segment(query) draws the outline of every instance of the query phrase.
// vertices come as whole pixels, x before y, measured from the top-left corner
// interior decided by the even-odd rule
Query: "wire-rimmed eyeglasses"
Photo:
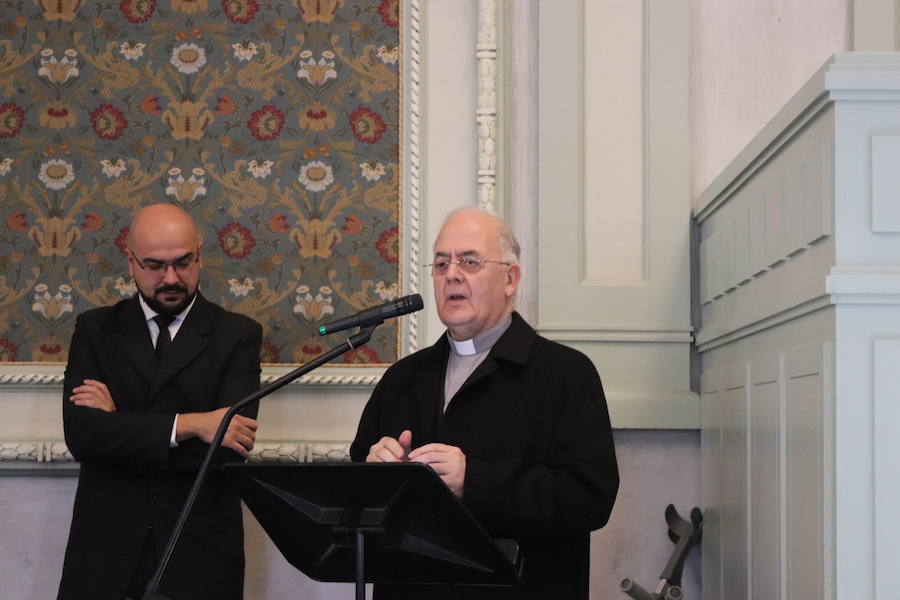
[[[190,253],[173,261],[168,262],[149,258],[142,260],[137,257],[130,248],[129,251],[134,260],[139,267],[155,275],[161,275],[166,272],[170,266],[178,273],[182,273],[188,270],[193,264],[198,262],[200,257],[199,247],[197,253]]]
[[[478,272],[483,268],[485,263],[494,263],[508,266],[514,263],[483,258],[467,257],[463,257],[453,261],[446,259],[436,259],[434,263],[423,266],[432,268],[432,275],[445,275],[449,269],[450,265],[457,265],[459,269],[466,273],[473,274]]]

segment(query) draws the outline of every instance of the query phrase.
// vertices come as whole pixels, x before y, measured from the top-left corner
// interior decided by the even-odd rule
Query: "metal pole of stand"
[[[356,551],[356,600],[365,600],[365,588],[364,565],[365,548],[364,547],[364,534],[362,530],[357,530]]]

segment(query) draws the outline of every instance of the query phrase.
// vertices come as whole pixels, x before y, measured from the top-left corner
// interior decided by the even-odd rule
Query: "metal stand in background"
[[[211,465],[213,457],[219,449],[230,422],[238,411],[250,404],[257,401],[303,375],[351,350],[368,342],[374,330],[381,323],[379,322],[363,328],[340,345],[332,349],[232,405],[222,418],[218,429],[212,440],[177,521],[163,552],[155,573],[147,585],[143,600],[168,600],[159,591],[160,584],[179,538]]]
[[[683,600],[683,594],[681,584],[683,565],[691,547],[699,543],[702,537],[702,514],[699,508],[695,507],[691,510],[690,522],[681,518],[673,505],[669,504],[665,510],[665,517],[668,527],[668,535],[675,545],[671,556],[660,576],[660,581],[656,589],[652,594],[648,592],[630,578],[623,579],[620,583],[620,591],[625,593],[635,600]]]

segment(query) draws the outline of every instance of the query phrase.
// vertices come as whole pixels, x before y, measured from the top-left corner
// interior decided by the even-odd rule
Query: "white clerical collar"
[[[462,356],[470,356],[477,353],[476,347],[473,339],[458,341],[454,340],[451,336],[450,340],[455,353]]]
[[[447,335],[454,353],[461,356],[470,356],[484,352],[490,349],[502,335],[510,325],[512,320],[511,315],[507,315],[507,317],[494,326],[471,339],[459,341],[454,339],[448,330]]]

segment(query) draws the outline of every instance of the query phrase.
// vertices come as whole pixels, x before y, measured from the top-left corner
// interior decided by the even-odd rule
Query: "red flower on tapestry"
[[[218,98],[215,110],[216,113],[223,116],[231,114],[236,108],[236,104],[228,95],[224,95]]]
[[[260,358],[260,362],[265,363],[277,363],[279,358],[279,348],[269,341],[263,341],[261,347]]]
[[[16,136],[23,126],[25,119],[24,111],[14,103],[7,102],[0,105],[0,138],[10,138]]]
[[[350,127],[355,137],[360,141],[366,143],[373,144],[379,141],[386,130],[386,126],[381,116],[377,113],[366,107],[360,107],[349,116]]]
[[[247,24],[252,20],[259,9],[259,5],[256,0],[222,0],[222,6],[226,16],[231,21],[238,24]]]
[[[110,104],[102,104],[91,113],[90,120],[95,133],[99,138],[110,140],[114,140],[120,137],[128,126],[128,124],[122,112]]]
[[[271,217],[268,221],[269,228],[276,233],[286,234],[288,231],[288,225],[287,221],[286,216],[280,213],[276,213],[275,215]]]
[[[130,228],[128,227],[123,227],[119,232],[115,240],[115,244],[123,256],[129,257],[129,254],[127,246],[129,236]]]
[[[357,215],[353,214],[345,217],[345,221],[342,230],[345,234],[352,235],[358,234],[363,229],[363,223]]]
[[[0,338],[0,362],[12,362],[16,360],[18,351],[16,346],[12,342],[5,338]]]
[[[25,232],[28,228],[28,224],[25,213],[20,210],[16,210],[7,217],[7,223],[11,229]]]
[[[242,259],[249,255],[256,242],[250,230],[236,222],[231,222],[218,232],[218,240],[221,249],[229,258]]]
[[[122,0],[119,5],[119,8],[126,20],[132,23],[138,23],[145,22],[150,19],[154,12],[156,7],[156,0]]]
[[[97,231],[102,225],[103,219],[95,212],[91,212],[86,214],[85,215],[84,220],[82,224],[82,227],[85,232],[90,232]]]
[[[393,227],[382,233],[375,245],[381,257],[388,263],[396,263],[399,259],[399,233],[397,227]]]
[[[357,364],[364,364],[379,363],[381,362],[376,352],[366,345],[362,346],[344,354],[343,361],[344,363]]]
[[[161,110],[159,103],[159,97],[155,95],[149,95],[143,99],[140,104],[142,111],[147,114],[158,115],[160,114]]]
[[[272,104],[264,106],[253,113],[249,121],[247,126],[253,136],[259,141],[271,141],[279,136],[285,121],[285,114]]]
[[[55,334],[51,334],[32,349],[37,350],[37,356],[33,356],[33,360],[41,362],[54,362],[64,360],[63,353],[63,347],[56,338]]]
[[[399,24],[400,12],[400,4],[399,0],[382,0],[378,10],[382,20],[385,24],[391,27],[397,27]]]

